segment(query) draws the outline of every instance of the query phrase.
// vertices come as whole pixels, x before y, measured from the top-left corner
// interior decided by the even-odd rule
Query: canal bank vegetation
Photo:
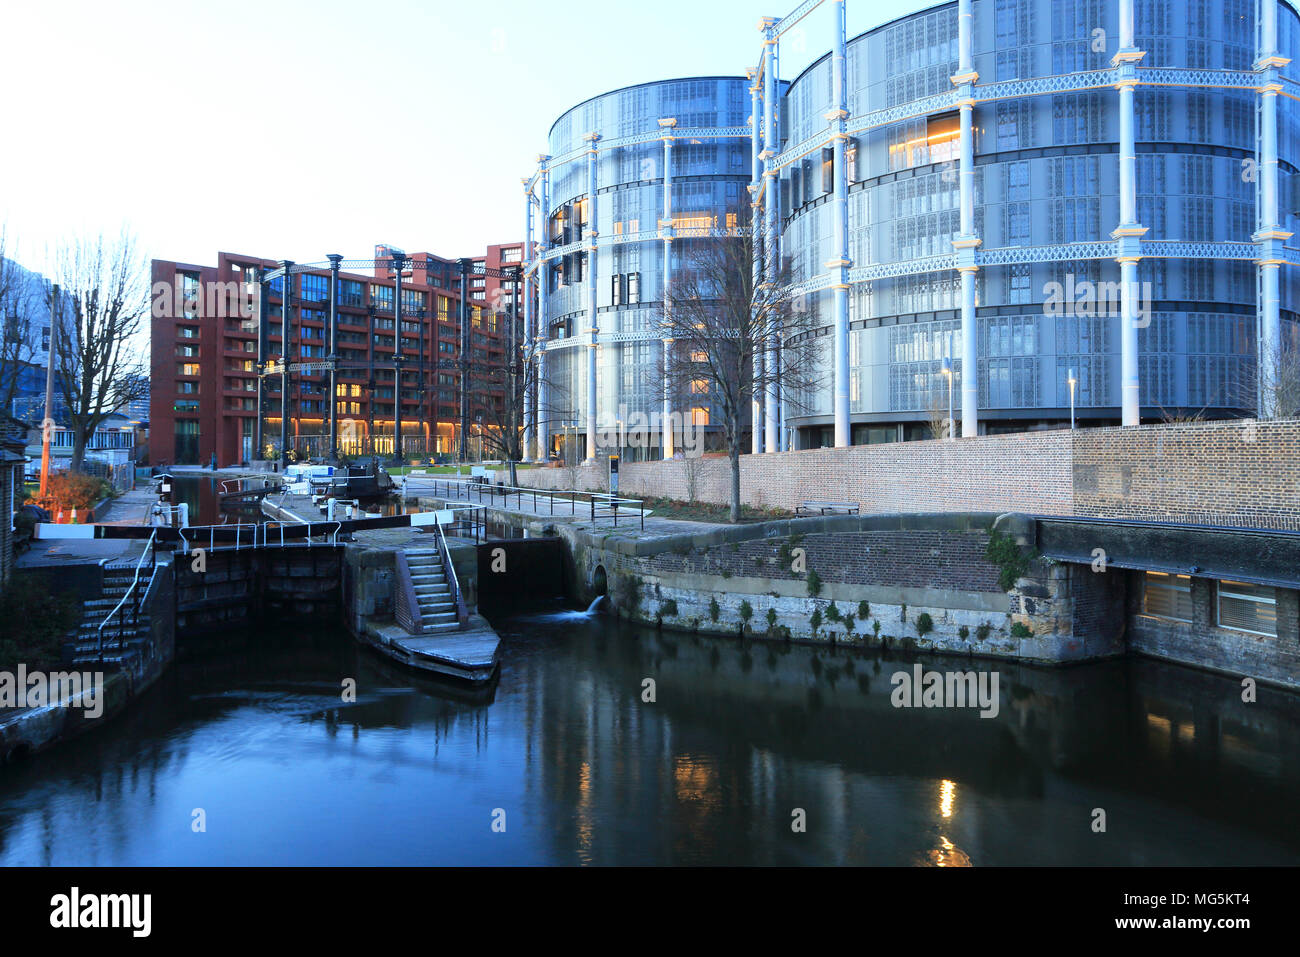
[[[656,517],[687,521],[726,523],[730,521],[730,506],[699,501],[689,502],[663,497],[643,499],[646,509],[652,509]],[[773,508],[760,508],[744,504],[740,509],[739,523],[744,524],[793,518],[794,512]]]
[[[19,664],[25,664],[30,670],[47,669],[61,665],[63,644],[77,624],[81,604],[75,592],[67,591],[55,594],[34,587],[21,576],[14,576],[0,590],[0,670],[12,671]]]
[[[1010,536],[1004,535],[995,528],[990,528],[985,554],[989,562],[998,568],[998,584],[1001,589],[1008,592],[1015,588],[1016,582],[1027,575],[1031,563],[1037,556],[1036,552],[1024,549]]]

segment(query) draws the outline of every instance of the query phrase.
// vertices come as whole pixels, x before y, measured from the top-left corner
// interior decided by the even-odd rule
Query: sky
[[[331,252],[366,258],[378,242],[448,256],[475,255],[490,243],[519,241],[523,233],[522,178],[533,171],[551,125],[565,110],[591,96],[631,84],[692,75],[741,75],[759,59],[759,17],[789,14],[796,0],[773,6],[759,0],[551,0],[390,0],[384,3],[281,0],[158,0],[26,2],[0,4],[0,89],[5,89],[7,131],[0,149],[0,223],[7,228],[10,256],[43,271],[59,242],[71,237],[132,230],[147,257],[213,265],[219,250],[304,262],[322,260]],[[782,76],[789,79],[831,47],[833,25],[828,2],[782,42]],[[924,0],[848,0],[849,36],[928,5]]]

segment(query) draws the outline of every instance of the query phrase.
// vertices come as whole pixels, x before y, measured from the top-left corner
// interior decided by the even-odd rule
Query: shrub
[[[845,628],[846,634],[851,634],[855,628],[855,621],[852,615],[844,616],[842,622]]]
[[[958,632],[959,638],[964,641],[968,640],[970,632],[968,627],[964,625],[959,627]]]
[[[919,638],[933,630],[933,622],[931,616],[927,613],[922,612],[915,620],[915,628]]]
[[[709,614],[710,620],[716,623],[719,619],[720,615],[720,607],[715,597],[711,595],[709,606]]]
[[[818,574],[815,569],[809,569],[806,579],[807,591],[809,596],[815,597],[820,594],[822,587],[822,582]]]
[[[97,478],[77,472],[64,472],[49,477],[49,495],[56,511],[60,508],[67,510],[75,508],[83,511],[91,508],[94,504],[105,496],[105,483]]]
[[[1010,632],[1011,636],[1018,639],[1022,639],[1031,637],[1033,633],[1031,629],[1021,622],[1014,622],[1011,627]]]
[[[670,599],[660,602],[659,609],[659,616],[678,616],[678,607],[675,599]]]
[[[37,522],[36,518],[30,511],[24,511],[15,514],[13,521],[14,528],[18,532],[24,532],[31,535]]]
[[[881,629],[881,625],[878,619],[872,621],[872,629],[875,636],[879,637]]]
[[[60,663],[62,656],[62,644],[77,623],[82,605],[75,592],[69,591],[55,594],[32,587],[31,583],[15,575],[0,592],[0,667],[12,671],[21,662],[31,670]]]
[[[832,601],[826,610],[826,619],[830,621],[840,621],[842,616],[836,604]]]
[[[740,606],[739,611],[742,620],[747,624],[751,619],[753,615],[753,608],[747,600],[743,600]]]
[[[864,600],[860,600],[857,609],[857,616],[859,620],[865,620],[870,617],[870,605],[868,601]]]
[[[1029,565],[1029,556],[1025,554],[1012,538],[1003,534],[991,528],[985,554],[990,563],[999,569],[998,585],[1004,591],[1010,591],[1015,585],[1016,581],[1027,573]]]
[[[819,609],[815,609],[810,617],[809,622],[811,630],[815,634],[822,624],[823,620],[821,610]]]
[[[986,621],[977,626],[976,633],[977,640],[981,642],[986,641],[992,629],[991,623]]]
[[[767,623],[768,621],[769,630],[771,630],[775,627],[777,619],[777,614],[774,608],[769,608],[766,615]]]

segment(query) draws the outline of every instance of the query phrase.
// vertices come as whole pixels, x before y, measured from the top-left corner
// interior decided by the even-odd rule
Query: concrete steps
[[[448,577],[442,563],[441,554],[435,549],[406,550],[405,558],[410,571],[419,608],[422,632],[427,633],[447,632],[460,630],[460,624]]]
[[[105,627],[101,643],[99,627],[127,594],[136,578],[135,563],[128,565],[109,565],[104,567],[103,586],[100,597],[84,602],[82,618],[70,636],[72,644],[72,664],[77,665],[122,665],[138,654],[139,648],[148,642],[151,628],[150,617],[142,611],[137,621],[120,628],[115,620]],[[142,566],[136,588],[142,591],[147,587],[151,569]],[[128,599],[121,611],[129,613],[133,605]]]

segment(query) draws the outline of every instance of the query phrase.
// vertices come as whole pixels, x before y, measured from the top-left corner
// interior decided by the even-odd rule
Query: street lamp
[[[943,372],[947,379],[948,387],[948,411],[947,428],[949,440],[955,440],[955,432],[953,420],[953,390],[954,380],[952,360],[952,334],[950,331],[947,338],[947,354],[943,361]]]
[[[1070,396],[1070,427],[1073,431],[1076,427],[1075,416],[1075,392],[1077,381],[1074,368],[1072,366],[1068,371],[1068,381]]]

